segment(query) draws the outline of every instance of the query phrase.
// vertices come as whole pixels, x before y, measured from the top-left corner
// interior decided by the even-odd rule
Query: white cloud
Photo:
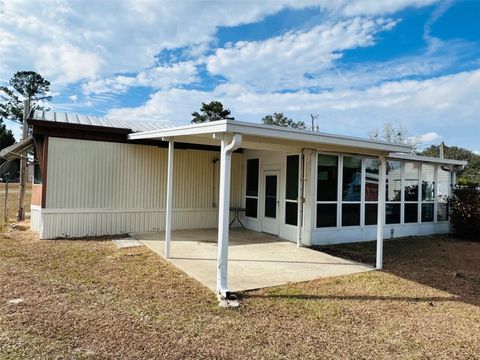
[[[323,10],[332,20],[344,15],[380,14],[387,13],[409,6],[421,6],[432,1],[415,0],[385,1],[358,0],[354,1],[306,0],[300,1],[284,0],[255,2],[251,1],[204,1],[139,1],[135,0],[109,1],[91,1],[87,4],[82,1],[52,0],[35,1],[25,0],[0,0],[0,80],[6,81],[18,69],[31,69],[44,72],[58,86],[83,79],[108,78],[117,73],[136,73],[155,65],[155,56],[163,49],[187,47],[197,56],[208,48],[207,44],[211,42],[218,27],[223,26],[235,26],[258,21],[285,8],[297,9],[313,6]]]
[[[84,94],[121,93],[125,92],[129,87],[136,86],[147,86],[156,89],[167,89],[175,85],[188,84],[197,81],[196,70],[195,64],[191,61],[187,61],[165,66],[159,66],[140,72],[135,76],[126,76],[122,75],[107,79],[97,79],[86,82],[82,87]]]
[[[356,18],[328,25],[319,25],[306,32],[294,32],[262,41],[250,42],[240,41],[231,47],[218,49],[207,61],[207,68],[211,73],[221,75],[233,82],[247,84],[269,90],[273,89],[300,88],[308,81],[305,77],[306,73],[316,73],[332,68],[334,62],[342,56],[342,51],[359,47],[374,45],[374,35],[380,31],[391,29],[395,24],[394,20]]]
[[[342,13],[348,16],[369,15],[390,14],[405,8],[410,7],[420,8],[421,7],[433,4],[441,0],[384,0],[380,1],[370,0],[359,0],[355,1],[352,1],[342,8]]]
[[[53,78],[60,83],[73,83],[82,79],[94,77],[99,71],[102,65],[102,60],[97,54],[85,51],[69,44],[64,44],[60,45],[47,45],[41,46],[38,50],[38,57],[35,61],[35,66],[42,75],[46,78]]]
[[[68,97],[68,98],[74,102],[76,102],[78,100],[78,96],[76,95],[72,95]]]
[[[436,132],[429,132],[419,136],[419,141],[422,143],[432,143],[437,142],[443,138],[443,137]]]
[[[134,108],[122,108],[112,109],[108,114],[118,117],[144,119],[158,119],[174,125],[186,124],[190,121],[192,112],[197,110],[203,101],[220,100],[227,107],[231,108],[233,116],[239,120],[259,122],[264,115],[275,111],[282,112],[295,119],[308,121],[311,113],[319,114],[318,126],[324,131],[361,136],[366,136],[368,131],[388,122],[404,126],[412,133],[423,133],[424,141],[439,139],[439,133],[443,133],[453,124],[458,128],[469,128],[476,129],[464,136],[465,142],[470,135],[473,139],[479,131],[478,116],[480,112],[480,103],[476,100],[480,91],[480,69],[426,80],[392,82],[362,90],[339,90],[315,94],[306,92],[286,93],[258,93],[251,88],[240,85],[227,84],[218,87],[212,92],[173,89],[165,91],[158,91],[142,106]]]
[[[0,0],[0,57],[2,61],[0,68],[0,79],[7,79],[20,68],[32,68],[49,75],[52,82],[74,82],[81,78],[91,78],[99,75],[108,76],[115,73],[137,72],[154,65],[156,55],[163,49],[197,45],[210,42],[218,26],[232,26],[257,21],[286,7],[299,8],[313,4],[318,1],[214,2],[201,2],[181,1],[173,2],[125,0],[121,1],[91,1],[87,4],[81,1],[49,0],[38,2],[26,0]],[[55,54],[63,56],[63,61],[55,59]],[[68,54],[69,49],[73,50],[73,54]]]

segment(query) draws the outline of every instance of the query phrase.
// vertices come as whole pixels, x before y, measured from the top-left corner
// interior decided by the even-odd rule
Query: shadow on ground
[[[388,273],[447,292],[458,297],[449,300],[463,301],[480,307],[480,242],[461,240],[446,236],[431,236],[427,237],[413,237],[384,241],[384,272]],[[315,249],[332,255],[368,264],[374,264],[375,260],[376,242],[320,246],[314,246]],[[436,300],[427,297],[426,301]]]

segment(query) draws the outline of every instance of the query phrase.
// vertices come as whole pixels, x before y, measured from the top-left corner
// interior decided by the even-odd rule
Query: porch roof
[[[279,149],[279,144],[283,148],[295,147],[300,148],[312,147],[316,149],[335,150],[343,149],[346,151],[366,153],[403,153],[411,151],[411,146],[404,144],[397,144],[381,141],[304,130],[279,127],[234,120],[222,120],[218,121],[147,131],[129,134],[128,139],[133,140],[147,139],[154,140],[164,140],[168,138],[180,138],[179,141],[213,145],[219,145],[219,139],[214,138],[213,134],[239,134],[243,135],[242,147],[257,149]]]

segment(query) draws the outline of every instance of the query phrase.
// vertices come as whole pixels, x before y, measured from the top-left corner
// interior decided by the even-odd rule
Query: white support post
[[[218,248],[217,271],[217,291],[223,298],[228,299],[230,292],[228,289],[228,253],[229,231],[230,203],[231,160],[232,152],[240,146],[242,139],[241,134],[235,134],[231,142],[227,143],[230,138],[225,134],[221,141],[220,172],[219,195],[219,208],[218,231]]]
[[[300,247],[302,244],[302,236],[303,220],[304,198],[304,155],[302,150],[299,155],[299,180],[298,185],[297,208],[297,247]]]
[[[165,258],[170,258],[171,254],[171,242],[172,220],[173,194],[173,183],[174,161],[174,141],[171,139],[169,139],[168,150],[167,176],[167,185],[166,208],[166,213],[165,236]]]
[[[377,237],[376,260],[376,269],[381,270],[383,266],[383,248],[384,232],[385,210],[385,198],[386,176],[386,160],[384,155],[379,157],[380,162],[379,175],[378,203],[377,222]]]

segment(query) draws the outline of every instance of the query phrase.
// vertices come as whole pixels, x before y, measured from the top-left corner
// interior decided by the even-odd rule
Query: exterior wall
[[[246,166],[246,159],[259,158],[259,195],[258,214],[257,219],[245,217],[245,224],[247,228],[259,232],[264,231],[262,223],[264,211],[264,200],[265,192],[263,176],[266,171],[279,171],[279,193],[278,220],[279,230],[278,237],[292,241],[297,241],[298,231],[298,227],[293,225],[285,224],[285,201],[286,179],[286,155],[299,155],[302,149],[298,149],[298,152],[278,152],[268,151],[244,150],[244,167]],[[305,177],[304,186],[305,187],[304,194],[305,199],[304,210],[304,226],[302,230],[302,244],[309,245],[311,241],[311,212],[312,204],[311,189],[312,185],[311,178],[311,150],[304,151],[305,156],[304,177]],[[246,174],[245,168],[242,174]],[[243,199],[245,194],[242,193]]]
[[[376,225],[368,225],[370,226],[333,229],[317,229],[313,231],[312,240],[312,245],[318,245],[335,244],[356,242],[371,241],[376,240]],[[411,236],[420,236],[436,234],[444,234],[450,232],[450,224],[447,222],[441,222],[437,223],[425,223],[384,225],[384,239],[390,239]]]
[[[303,245],[318,245],[376,240],[377,225],[352,226],[329,228],[316,228],[316,201],[317,151],[307,150],[303,151],[305,156],[304,175],[304,195],[305,201],[304,205],[303,224],[301,235],[301,241]],[[296,242],[298,234],[298,227],[285,224],[285,188],[286,156],[292,154],[299,154],[301,149],[296,153],[291,153],[267,151],[244,150],[244,168],[248,159],[258,158],[260,163],[259,168],[259,193],[258,218],[245,218],[246,227],[255,231],[263,231],[262,225],[264,209],[263,201],[264,197],[264,184],[262,179],[265,171],[272,170],[280,170],[279,193],[280,198],[279,209],[279,237]],[[385,239],[392,238],[446,233],[450,232],[450,225],[448,221],[426,222],[393,224],[384,226],[384,235]],[[246,194],[242,194],[244,199]]]
[[[40,238],[73,237],[92,236],[163,230],[165,221],[164,210],[166,199],[166,184],[167,150],[153,146],[57,138],[50,138],[48,152],[48,169],[46,205],[41,211],[43,226],[40,232]],[[219,158],[219,153],[214,151],[184,150],[176,149],[174,157],[174,187],[173,204],[174,210],[173,223],[174,229],[210,228],[217,226],[218,210],[215,206],[218,202],[218,186],[219,162],[215,166],[215,176],[213,160]],[[242,199],[242,154],[234,154],[232,164],[232,187],[231,202],[232,206],[240,206]]]
[[[32,188],[31,203],[32,205],[36,205],[41,206],[42,204],[42,184],[32,184]]]

